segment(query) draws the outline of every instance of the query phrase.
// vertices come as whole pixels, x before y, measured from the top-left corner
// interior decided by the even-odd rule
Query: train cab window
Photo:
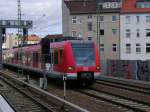
[[[86,44],[80,43],[72,43],[73,51],[76,62],[77,65],[82,66],[94,66],[95,64],[95,59],[94,44],[92,43],[84,43]]]
[[[58,64],[58,50],[55,50],[54,53],[54,64]]]

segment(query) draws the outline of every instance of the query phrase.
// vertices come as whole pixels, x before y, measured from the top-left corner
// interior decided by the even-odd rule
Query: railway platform
[[[1,95],[0,96],[0,112],[16,112],[14,110],[4,97]]]

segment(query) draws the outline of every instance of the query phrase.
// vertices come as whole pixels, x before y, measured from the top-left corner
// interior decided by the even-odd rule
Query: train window
[[[28,63],[30,66],[31,60],[31,53],[28,53]]]
[[[38,62],[38,54],[39,53],[35,52],[33,54],[33,62]]]
[[[63,51],[61,48],[60,53],[60,63],[62,63]]]
[[[18,53],[15,53],[15,60],[18,60]]]
[[[58,64],[58,50],[55,50],[54,53],[54,64]]]

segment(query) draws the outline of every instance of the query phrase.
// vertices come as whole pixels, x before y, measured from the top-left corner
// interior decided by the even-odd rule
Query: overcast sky
[[[33,20],[33,22],[34,26],[32,30],[29,31],[30,34],[33,33],[44,36],[44,35],[51,34],[58,34],[62,33],[61,12],[61,0],[21,0],[22,10],[22,19],[29,20]],[[17,19],[17,0],[0,0],[0,19],[4,20],[4,19],[8,20],[13,19]],[[7,32],[15,32],[10,29],[8,29]]]

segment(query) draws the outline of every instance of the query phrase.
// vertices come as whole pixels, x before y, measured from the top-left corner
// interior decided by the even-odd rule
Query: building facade
[[[116,59],[120,59],[120,44],[119,46],[120,38],[120,12],[121,4],[122,4],[121,0],[79,0],[81,1],[75,0],[64,0],[62,4],[63,10],[63,35],[68,36],[74,36],[81,37],[86,40],[93,40],[97,42],[100,47],[101,56],[101,60]]]
[[[120,59],[120,26],[120,10],[122,5],[122,1],[120,0],[97,0],[97,24],[98,24],[97,28],[97,32],[99,32],[100,33],[96,36],[100,39],[100,48],[101,58],[104,60],[113,60]]]
[[[123,5],[120,17],[120,29],[121,33],[120,34],[120,38],[121,54],[121,59],[124,60],[149,60],[150,58],[150,1],[146,0],[125,0]]]
[[[92,23],[96,23],[96,6],[96,2],[92,0],[84,1],[70,0],[72,1],[64,0],[63,0],[62,5],[62,10],[63,28],[63,35],[66,36],[74,36],[82,38],[86,40],[88,39],[93,40],[95,36],[95,32],[96,32],[93,27],[96,26]]]
[[[18,46],[18,39],[17,35],[12,33],[8,33],[7,35],[6,33],[6,37],[5,44],[4,42],[2,48],[5,49],[7,49]]]
[[[18,43],[18,38],[17,34],[12,33],[8,33],[7,35],[6,33],[6,39],[5,44],[4,42],[2,48],[5,49],[10,49],[14,47],[15,47],[19,46],[17,45],[21,43],[20,40]],[[39,36],[35,35],[29,35],[26,39],[26,41],[25,39],[26,44],[36,44],[40,42],[41,38]]]

